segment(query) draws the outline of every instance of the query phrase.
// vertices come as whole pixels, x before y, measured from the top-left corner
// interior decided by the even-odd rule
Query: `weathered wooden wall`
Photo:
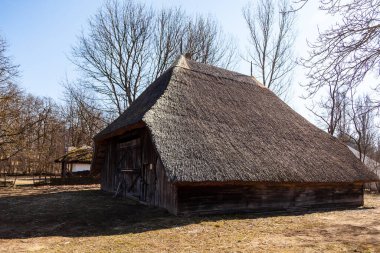
[[[110,164],[111,146],[111,142],[107,142],[109,143],[104,144],[105,153],[101,172],[101,188],[103,191],[112,192],[112,190],[114,187],[113,173],[112,172],[110,169]]]
[[[219,213],[252,212],[289,211],[300,209],[315,208],[348,207],[361,206],[363,203],[363,191],[362,184],[270,184],[259,183],[261,184],[243,185],[235,184],[219,185],[178,186],[178,214],[185,214],[189,215],[194,214]]]
[[[146,195],[145,202],[150,205],[164,208],[168,209],[172,213],[176,213],[176,203],[177,197],[176,186],[170,183],[165,173],[164,168],[160,159],[157,153],[150,137],[148,131],[143,131],[143,161],[144,167],[143,174],[144,180],[147,185],[145,195]]]
[[[174,214],[177,214],[177,187],[169,182],[169,181],[165,174],[164,169],[164,168],[160,159],[158,158],[156,163],[157,175],[157,188],[156,193],[155,202],[154,206],[157,206],[165,208],[170,212]]]
[[[286,211],[305,208],[346,207],[359,206],[363,204],[363,185],[359,183],[355,184],[285,184],[253,183],[249,184],[235,183],[182,184],[178,185],[171,184],[165,174],[165,170],[152,142],[147,128],[132,130],[123,136],[111,138],[104,146],[104,156],[101,174],[101,189],[108,192],[115,192],[122,178],[127,183],[121,188],[119,195],[126,197],[131,197],[151,206],[163,207],[175,214],[196,214],[219,213]],[[132,152],[135,161],[129,161],[122,165],[120,160],[126,150],[120,147],[129,142],[138,139],[139,144],[136,148],[136,152]],[[136,171],[121,174],[120,169],[129,169],[132,165]]]
[[[176,213],[176,186],[170,184],[165,174],[162,163],[155,149],[147,129],[139,129],[130,132],[122,136],[109,140],[106,147],[104,162],[101,172],[101,189],[108,192],[116,192],[120,181],[124,179],[126,184],[121,187],[119,194],[124,197],[131,197],[149,205],[166,208],[172,213]],[[139,157],[135,157],[134,166],[139,168],[135,172],[123,173],[120,172],[120,161],[124,151],[118,148],[118,144],[135,139],[139,139],[140,144],[139,149]]]

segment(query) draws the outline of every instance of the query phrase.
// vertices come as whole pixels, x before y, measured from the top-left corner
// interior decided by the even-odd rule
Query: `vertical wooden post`
[[[65,164],[63,160],[61,163],[61,178],[64,178],[65,176]]]

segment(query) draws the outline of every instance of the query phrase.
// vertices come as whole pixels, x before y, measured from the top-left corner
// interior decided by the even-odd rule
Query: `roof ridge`
[[[220,78],[233,81],[236,81],[247,84],[252,84],[252,83],[258,86],[264,88],[268,88],[265,86],[257,80],[254,76],[250,76],[243,74],[239,72],[221,68],[221,67],[216,66],[203,63],[192,60],[187,58],[183,55],[179,55],[175,61],[173,63],[170,68],[174,69],[176,67],[192,71],[193,72],[204,74],[206,75]],[[224,72],[228,72],[232,74],[238,75],[242,78],[241,79],[233,77],[227,77],[224,75],[216,75],[207,71],[197,70],[188,65],[188,61],[191,61],[191,64],[203,65],[217,69],[220,71]]]
[[[187,63],[187,58],[183,55],[181,53],[181,56],[180,54],[172,64],[170,67],[171,68],[178,67],[187,68],[185,69],[190,69],[190,68]]]

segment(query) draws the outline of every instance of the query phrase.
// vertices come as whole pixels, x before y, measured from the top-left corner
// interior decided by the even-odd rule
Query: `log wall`
[[[269,184],[259,183],[261,184],[243,185],[235,185],[231,184],[221,185],[178,186],[178,208],[177,213],[186,215],[197,214],[224,213],[249,212],[291,211],[318,208],[335,208],[354,207],[363,205],[363,189],[362,184]]]

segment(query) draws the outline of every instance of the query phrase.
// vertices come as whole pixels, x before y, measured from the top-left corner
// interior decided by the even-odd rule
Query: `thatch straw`
[[[90,147],[84,146],[86,147],[76,148],[68,152],[64,155],[59,158],[56,159],[55,162],[58,163],[64,162],[69,163],[91,163],[93,154],[93,149]]]
[[[362,182],[378,180],[349,150],[343,143],[314,126],[279,99],[274,93],[258,84],[254,78],[208,65],[195,62],[181,57],[179,61],[147,88],[123,115],[96,136],[95,141],[104,140],[116,130],[141,121],[145,122],[151,134],[158,153],[165,167],[168,178],[173,182],[216,182],[232,181],[255,182]]]

